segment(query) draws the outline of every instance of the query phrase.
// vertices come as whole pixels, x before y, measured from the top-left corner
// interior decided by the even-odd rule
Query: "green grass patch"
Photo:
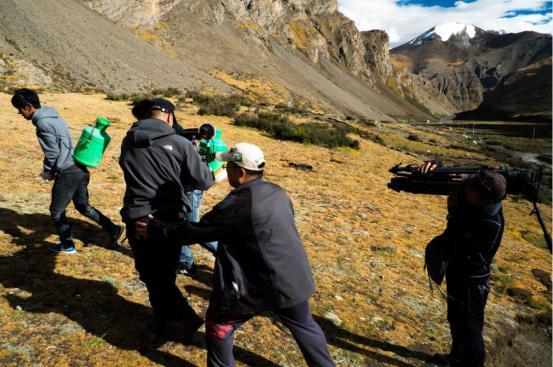
[[[348,137],[347,134],[352,133],[356,133],[358,129],[352,128],[345,124],[330,124],[316,123],[296,124],[290,121],[288,117],[268,112],[260,112],[257,114],[242,114],[236,117],[234,121],[234,125],[252,127],[267,132],[270,136],[279,139],[310,144],[332,148],[345,146],[350,148],[359,149],[359,142]]]

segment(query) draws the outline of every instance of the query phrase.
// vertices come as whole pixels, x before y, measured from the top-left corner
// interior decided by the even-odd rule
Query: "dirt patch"
[[[552,364],[551,341],[551,325],[547,326],[542,324],[536,324],[532,325],[523,325],[515,337],[499,350],[497,354],[489,364],[490,367],[524,367],[528,366],[537,367],[550,367]]]

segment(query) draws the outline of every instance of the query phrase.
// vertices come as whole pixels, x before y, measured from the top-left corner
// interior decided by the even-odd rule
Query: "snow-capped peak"
[[[441,38],[441,40],[445,42],[449,40],[453,35],[464,33],[470,38],[475,37],[476,33],[477,27],[473,25],[468,25],[458,22],[451,22],[438,25],[429,30],[420,36],[409,42],[410,44],[415,45],[420,45],[425,43],[437,36]]]
[[[439,25],[434,27],[434,31],[444,42],[448,40],[452,36],[464,32],[470,37],[468,38],[473,38],[476,34],[476,27],[473,25],[466,25],[462,23],[456,22],[450,22],[452,23],[447,23]]]

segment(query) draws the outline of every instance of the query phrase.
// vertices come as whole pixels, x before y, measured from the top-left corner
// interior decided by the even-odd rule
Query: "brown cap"
[[[469,189],[477,191],[481,193],[486,197],[496,202],[500,201],[505,197],[506,193],[506,189],[507,183],[505,177],[496,171],[484,169],[481,172],[469,178],[468,183],[468,187]]]

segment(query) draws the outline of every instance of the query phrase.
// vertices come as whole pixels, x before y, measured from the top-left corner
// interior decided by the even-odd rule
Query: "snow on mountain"
[[[409,44],[416,45],[420,45],[425,43],[439,36],[441,40],[445,42],[449,40],[452,36],[464,33],[470,38],[475,37],[476,33],[477,27],[473,25],[468,25],[458,22],[449,22],[434,27],[418,37],[409,42]]]

